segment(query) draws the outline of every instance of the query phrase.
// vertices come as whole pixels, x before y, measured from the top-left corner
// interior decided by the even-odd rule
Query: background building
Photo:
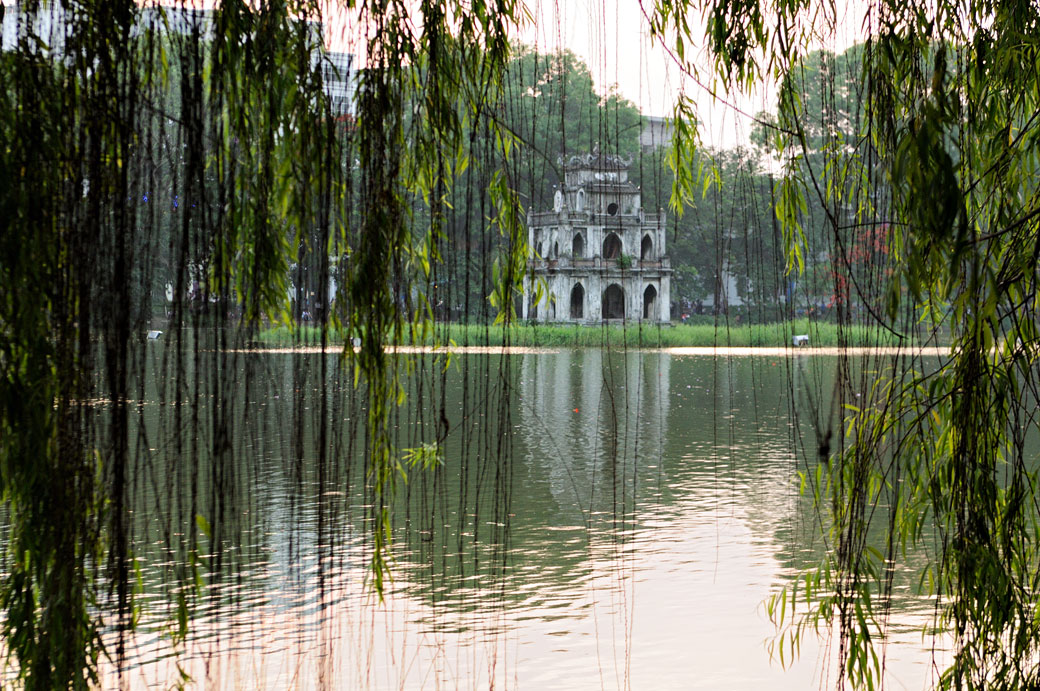
[[[667,118],[655,116],[646,116],[644,120],[639,139],[640,147],[644,153],[651,152],[671,144],[672,132],[671,120]]]
[[[355,95],[357,84],[357,74],[354,63],[354,55],[350,53],[331,51],[326,51],[322,65],[324,90],[329,98],[332,113],[339,116],[355,114]]]

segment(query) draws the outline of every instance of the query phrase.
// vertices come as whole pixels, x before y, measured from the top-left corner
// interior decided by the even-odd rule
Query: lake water
[[[408,469],[393,501],[392,579],[381,602],[370,586],[371,493],[366,490],[364,406],[335,357],[316,354],[241,354],[222,363],[226,378],[204,383],[162,375],[161,347],[155,346],[135,443],[143,452],[132,491],[141,616],[122,683],[132,688],[167,688],[185,672],[202,689],[808,689],[832,682],[837,637],[806,640],[798,662],[786,669],[766,652],[774,631],[763,602],[823,552],[812,502],[799,494],[798,471],[815,462],[815,429],[841,423],[831,412],[838,358],[816,355],[721,357],[595,350],[459,355],[449,367],[429,355],[399,356],[409,398],[393,415],[400,449],[444,435],[444,465],[435,470]],[[939,643],[920,634],[933,605],[898,585],[886,655],[886,688],[926,688],[946,662]],[[180,601],[193,615],[185,641],[176,637]],[[117,685],[116,671],[106,664],[102,684]]]

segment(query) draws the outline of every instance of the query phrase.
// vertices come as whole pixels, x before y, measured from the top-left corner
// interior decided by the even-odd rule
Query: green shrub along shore
[[[668,326],[631,324],[627,325],[594,326],[523,324],[506,327],[491,325],[437,323],[424,334],[406,334],[400,345],[444,345],[450,342],[460,346],[584,347],[622,346],[648,348],[681,347],[790,347],[794,335],[809,335],[809,347],[843,346],[864,347],[896,345],[899,339],[885,330],[861,326],[845,326],[840,328],[837,324],[799,319],[788,322],[740,325],[730,324],[676,324]],[[265,329],[259,335],[259,345],[266,347],[304,346],[318,344],[321,339],[320,328],[313,326],[282,327]],[[342,332],[330,331],[328,341],[332,344],[343,344]]]

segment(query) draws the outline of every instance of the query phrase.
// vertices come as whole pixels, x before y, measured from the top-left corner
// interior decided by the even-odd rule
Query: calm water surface
[[[800,448],[815,449],[814,430],[831,424],[837,359],[828,356],[718,357],[583,350],[506,356],[460,355],[445,374],[436,362],[413,355],[409,402],[394,414],[399,447],[448,431],[444,466],[436,471],[409,470],[394,503],[393,577],[382,602],[372,593],[368,563],[371,513],[362,462],[364,410],[328,356],[257,354],[241,365],[231,396],[201,395],[191,407],[206,421],[223,415],[236,423],[224,466],[213,462],[207,449],[220,449],[219,433],[202,433],[198,449],[170,449],[165,440],[179,420],[170,406],[145,403],[142,427],[152,452],[135,489],[135,531],[144,606],[125,685],[167,689],[184,670],[200,688],[239,689],[805,689],[829,685],[833,656],[829,638],[806,640],[799,661],[785,670],[764,647],[775,632],[762,602],[822,553],[811,502],[798,494],[797,472],[807,466]],[[933,656],[943,665],[943,653],[916,628],[929,620],[930,604],[900,585],[886,654],[887,688],[924,688],[933,681]],[[186,641],[174,636],[180,599],[195,615]],[[172,547],[193,530],[199,545],[196,559]],[[198,590],[178,585],[186,574],[198,573]],[[189,518],[208,514],[209,531]],[[105,686],[118,683],[106,669]]]

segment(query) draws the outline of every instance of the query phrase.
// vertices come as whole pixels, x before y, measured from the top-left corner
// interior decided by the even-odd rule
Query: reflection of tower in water
[[[581,556],[582,569],[573,569],[564,590],[573,601],[584,603],[566,623],[568,645],[572,651],[583,651],[627,680],[631,673],[638,559],[637,494],[642,497],[641,478],[660,466],[669,407],[670,354],[589,349],[525,356],[520,375],[517,433],[527,453],[516,461],[528,465],[531,475],[545,478],[553,506],[539,531],[546,540],[566,540],[566,551]]]
[[[549,481],[551,493],[559,507],[560,523],[588,522],[593,514],[629,509],[641,468],[657,465],[663,449],[664,427],[668,419],[670,355],[662,353],[590,349],[526,355],[521,370],[518,432],[530,454],[524,461]]]

